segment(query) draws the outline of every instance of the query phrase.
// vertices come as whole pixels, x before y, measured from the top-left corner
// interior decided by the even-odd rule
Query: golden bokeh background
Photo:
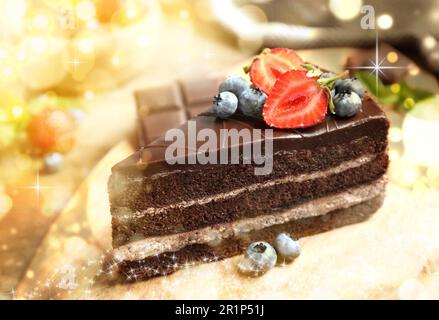
[[[367,0],[294,1],[136,0],[1,0],[0,8],[0,298],[9,298],[20,279],[35,277],[33,271],[26,268],[39,244],[57,215],[65,209],[75,191],[106,153],[120,141],[129,138],[135,129],[134,90],[180,77],[190,77],[210,72],[239,69],[260,49],[273,43],[289,44],[295,49],[303,49],[304,56],[326,67],[342,69],[347,58],[375,45],[375,33],[358,30],[362,7]],[[396,81],[377,87],[377,100],[394,99],[383,103],[392,125],[389,134],[391,165],[388,176],[392,183],[410,192],[427,192],[439,189],[439,102],[436,64],[439,60],[439,45],[428,26],[418,34],[419,45],[411,51],[421,51],[427,63],[411,60],[406,66],[407,73],[404,82]],[[423,11],[428,2],[419,1],[420,10],[393,10],[385,5],[377,11],[376,27],[384,42],[399,32],[399,25],[408,12],[437,26],[439,19],[439,6],[435,4]],[[389,45],[383,61],[388,66],[396,66],[411,49],[403,53]],[[334,25],[353,31],[342,38],[332,38]],[[282,7],[296,13],[296,20],[288,27],[287,16],[282,15]],[[79,233],[85,222],[77,221],[70,226]],[[74,238],[68,243],[71,248],[81,247],[81,241]],[[101,222],[94,216],[92,223],[99,228]],[[47,171],[48,162],[53,168]]]

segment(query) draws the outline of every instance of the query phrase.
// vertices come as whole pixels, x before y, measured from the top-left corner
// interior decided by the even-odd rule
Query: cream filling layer
[[[177,251],[188,245],[208,243],[213,246],[219,244],[223,239],[244,234],[251,231],[258,230],[275,225],[283,224],[293,220],[322,215],[338,209],[343,209],[371,199],[383,193],[386,185],[386,178],[383,177],[370,184],[352,188],[340,193],[312,200],[285,211],[273,214],[244,219],[238,221],[211,226],[188,232],[144,239],[127,244],[115,249],[113,252],[115,260],[121,261],[125,260],[132,261],[139,260],[162,253]]]
[[[231,191],[205,197],[201,199],[196,199],[188,201],[182,201],[178,203],[165,206],[159,208],[153,207],[148,208],[142,211],[138,211],[134,213],[134,217],[138,218],[147,214],[152,215],[160,214],[176,208],[184,208],[196,205],[201,205],[212,202],[212,201],[221,200],[232,198],[244,192],[249,192],[281,184],[295,182],[293,183],[298,183],[310,180],[328,177],[328,176],[340,173],[347,170],[361,166],[375,159],[377,154],[370,154],[368,155],[364,155],[356,159],[345,161],[334,167],[325,170],[302,174],[289,176],[261,183],[257,183],[247,186],[235,189]],[[125,217],[129,219],[133,217]]]

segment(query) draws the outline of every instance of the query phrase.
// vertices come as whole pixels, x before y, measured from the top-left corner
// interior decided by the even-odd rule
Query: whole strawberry
[[[75,121],[71,115],[65,111],[47,108],[38,114],[33,116],[28,126],[27,130],[28,136],[33,145],[39,149],[42,153],[55,152],[66,153],[74,146],[74,139]]]

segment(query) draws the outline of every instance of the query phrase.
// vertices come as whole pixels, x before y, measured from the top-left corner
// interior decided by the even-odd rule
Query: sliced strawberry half
[[[295,51],[285,48],[275,48],[273,49],[266,49],[254,59],[250,67],[250,78],[253,85],[257,87],[265,93],[269,94],[276,80],[286,71],[293,70],[303,69],[302,65],[304,62]]]
[[[326,115],[328,100],[325,90],[317,83],[317,78],[307,76],[307,71],[297,70],[291,70],[286,72],[277,80],[270,93],[264,106],[263,115],[265,122],[269,125],[276,128],[302,128],[311,126],[322,121]]]

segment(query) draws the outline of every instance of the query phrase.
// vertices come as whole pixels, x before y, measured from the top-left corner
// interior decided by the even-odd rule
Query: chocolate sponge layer
[[[290,182],[269,186],[256,190],[241,193],[232,197],[184,207],[167,208],[166,211],[155,214],[130,215],[125,213],[127,209],[120,210],[113,208],[113,245],[117,247],[133,241],[148,237],[165,235],[190,231],[211,225],[239,220],[245,218],[268,214],[317,198],[340,192],[354,186],[368,183],[381,177],[386,172],[388,164],[387,151],[374,156],[376,158],[364,164],[327,177],[299,182]]]
[[[342,162],[357,158],[363,155],[380,153],[386,150],[387,144],[385,130],[372,131],[369,136],[364,136],[345,143],[333,143],[313,149],[304,149],[281,151],[273,155],[273,169],[271,174],[265,175],[254,175],[254,165],[202,165],[196,166],[155,178],[144,176],[139,172],[138,176],[128,177],[121,173],[114,173],[109,184],[112,207],[127,207],[135,211],[141,211],[150,207],[160,207],[183,201],[187,201],[229,191],[256,183],[261,183],[289,175],[296,175],[324,170],[338,165]]]
[[[175,252],[166,252],[153,257],[149,257],[141,260],[127,261],[120,262],[119,266],[120,280],[125,281],[135,281],[170,274],[186,267],[194,263],[202,263],[215,261],[241,254],[250,243],[256,241],[266,241],[272,244],[274,239],[279,233],[284,232],[290,233],[295,237],[300,238],[366,220],[381,206],[384,196],[383,194],[372,199],[346,209],[336,210],[320,216],[308,218],[292,221],[288,223],[265,228],[247,233],[245,236],[228,238],[222,241],[219,245],[213,246],[206,244],[196,244],[187,246],[182,249]]]

